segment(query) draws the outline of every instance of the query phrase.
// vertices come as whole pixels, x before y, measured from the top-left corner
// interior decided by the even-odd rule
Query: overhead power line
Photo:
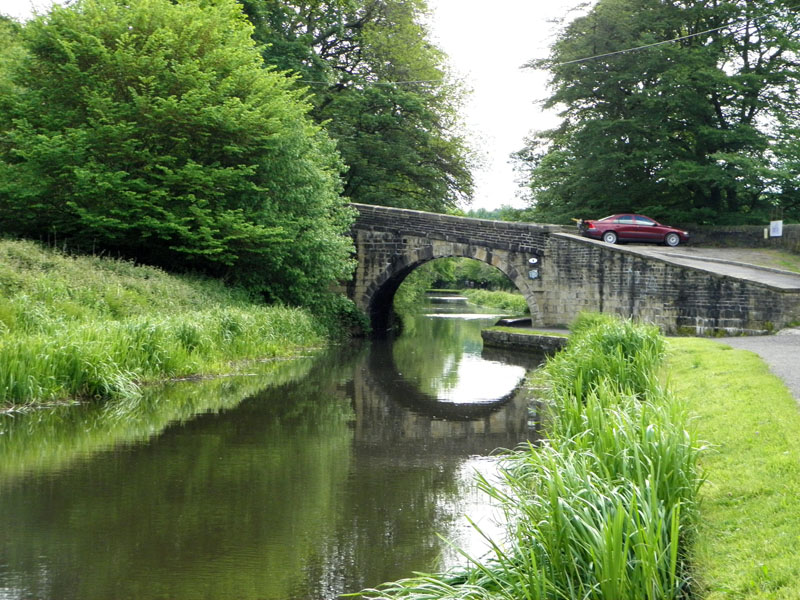
[[[749,23],[772,17],[778,16],[777,12],[747,19],[702,31],[657,42],[581,58],[557,63],[550,66],[555,67],[580,63],[643,50],[664,45],[678,42],[713,33],[730,28],[735,32],[742,31]],[[425,80],[389,81],[383,82],[371,81],[357,82],[362,85],[382,85],[386,86],[416,84],[442,84],[446,79],[439,79],[435,80]],[[334,85],[328,82],[318,81],[301,81],[301,83],[311,85]],[[798,3],[784,8],[786,10],[792,10],[800,8],[800,1]]]
[[[752,18],[691,34],[640,46],[628,48],[620,50],[581,58],[553,64],[553,67],[563,66],[571,64],[581,63],[617,55],[629,53],[677,42],[705,35],[737,26],[741,26],[734,30],[734,32],[742,31],[748,23],[779,15],[778,13],[774,13]],[[788,10],[793,10],[800,7],[800,3],[785,8]]]

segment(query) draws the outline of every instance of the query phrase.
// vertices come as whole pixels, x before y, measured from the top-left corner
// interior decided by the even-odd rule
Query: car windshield
[[[613,220],[618,216],[616,215],[612,215],[598,220],[601,221],[608,221]]]

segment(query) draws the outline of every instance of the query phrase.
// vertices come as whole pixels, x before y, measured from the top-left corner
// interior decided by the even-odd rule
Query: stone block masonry
[[[552,354],[564,348],[568,342],[568,337],[544,335],[532,333],[520,332],[515,332],[493,328],[481,330],[481,335],[485,346],[493,346],[515,350],[529,351],[547,354]]]

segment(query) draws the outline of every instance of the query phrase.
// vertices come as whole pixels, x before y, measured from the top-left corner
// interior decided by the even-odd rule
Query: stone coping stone
[[[485,345],[520,350],[529,350],[551,354],[563,349],[568,341],[568,337],[560,335],[550,335],[533,332],[513,332],[503,328],[490,328],[481,330],[481,335]]]

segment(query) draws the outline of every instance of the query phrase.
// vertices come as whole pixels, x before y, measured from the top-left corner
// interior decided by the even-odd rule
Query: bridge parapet
[[[398,236],[409,235],[469,244],[479,244],[509,251],[541,253],[545,250],[548,237],[552,230],[552,226],[525,223],[488,220],[426,212],[414,210],[392,208],[352,203],[359,213],[354,229],[391,232]]]

